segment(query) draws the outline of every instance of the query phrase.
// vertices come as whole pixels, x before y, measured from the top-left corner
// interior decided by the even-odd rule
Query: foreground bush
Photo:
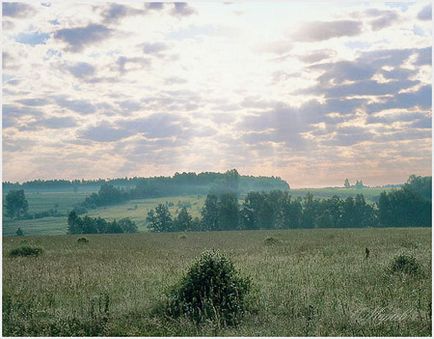
[[[246,309],[246,296],[250,290],[251,286],[250,278],[242,277],[228,258],[217,251],[205,251],[192,265],[185,276],[181,280],[169,293],[169,300],[166,311],[166,314],[174,318],[185,316],[199,323],[209,320],[216,322],[223,326],[228,325],[234,325],[239,322]]]
[[[26,245],[13,249],[9,252],[9,256],[11,257],[26,256],[37,256],[41,254],[42,254],[43,251],[42,248],[29,246],[27,245]]]
[[[414,256],[406,254],[402,254],[397,256],[393,259],[391,266],[391,271],[394,272],[404,273],[414,275],[420,273],[420,266],[416,260]]]

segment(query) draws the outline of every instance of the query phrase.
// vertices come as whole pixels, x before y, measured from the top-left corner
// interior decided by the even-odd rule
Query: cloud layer
[[[59,3],[45,4],[3,3],[3,180],[21,181],[37,178],[97,178],[102,177],[170,175],[177,171],[221,171],[237,167],[242,174],[282,176],[292,187],[307,186],[342,185],[344,178],[363,179],[368,185],[402,182],[412,173],[426,175],[431,174],[431,33],[431,6],[429,2],[419,2],[400,7],[377,4],[315,4],[300,2],[275,2],[264,7],[257,2],[226,4],[203,2],[78,4]]]

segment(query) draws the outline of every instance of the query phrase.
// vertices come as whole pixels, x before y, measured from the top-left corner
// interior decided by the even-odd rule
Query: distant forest
[[[278,177],[252,176],[240,176],[234,168],[224,173],[208,172],[197,173],[191,172],[176,173],[172,176],[165,177],[163,176],[146,178],[142,177],[88,180],[35,180],[22,183],[3,182],[3,191],[16,190],[22,189],[27,190],[47,190],[70,189],[76,191],[82,189],[100,187],[104,185],[111,186],[127,191],[131,191],[135,197],[141,197],[145,195],[149,197],[171,196],[197,194],[206,194],[212,191],[223,189],[235,182],[236,186],[231,188],[240,193],[245,193],[252,191],[289,190],[289,186],[287,182]]]
[[[200,218],[192,218],[186,207],[182,207],[174,217],[170,212],[167,204],[160,204],[154,209],[150,210],[147,216],[148,229],[155,232],[206,231],[268,229],[317,228],[400,227],[431,227],[432,220],[431,177],[410,176],[407,182],[400,189],[381,193],[378,203],[368,204],[361,193],[345,199],[335,196],[328,199],[315,199],[310,192],[303,198],[292,198],[288,191],[275,190],[267,192],[252,191],[248,193],[240,205],[239,196],[235,190],[223,190],[222,187],[235,188],[237,177],[233,172],[228,178],[227,186],[223,186],[207,195],[205,203],[202,209]],[[120,225],[107,223],[103,219],[79,218],[76,209],[70,213],[68,220],[68,233],[110,233],[137,232],[137,227],[129,220],[124,220]],[[105,197],[117,197],[121,199],[120,191],[111,186],[102,186],[102,191],[87,198],[85,204],[95,203],[106,204]],[[129,226],[124,231],[125,225]]]

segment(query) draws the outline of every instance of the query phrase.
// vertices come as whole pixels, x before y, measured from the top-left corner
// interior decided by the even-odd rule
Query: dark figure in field
[[[366,260],[368,258],[370,254],[370,250],[367,248],[365,248],[365,249],[366,258],[365,256]]]

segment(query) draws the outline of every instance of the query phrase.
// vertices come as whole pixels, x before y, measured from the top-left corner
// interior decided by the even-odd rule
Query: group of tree
[[[388,193],[384,192],[380,195],[378,206],[379,211],[378,216],[380,225],[387,226],[426,226],[431,225],[432,219],[432,177],[423,177],[412,175],[401,189],[392,191]]]
[[[157,232],[180,231],[188,231],[192,230],[203,231],[254,229],[272,229],[346,227],[398,227],[405,226],[410,227],[419,226],[423,227],[430,226],[432,221],[431,202],[427,197],[431,197],[431,179],[412,176],[401,189],[382,193],[377,203],[368,204],[362,194],[342,199],[336,195],[327,199],[315,199],[310,192],[303,198],[292,198],[288,191],[251,192],[246,195],[241,205],[236,194],[232,192],[208,194],[201,212],[201,218],[192,219],[186,208],[181,209],[177,216],[173,218],[166,204],[159,204],[156,209],[149,212],[147,219],[151,230]]]
[[[117,233],[136,233],[138,229],[136,223],[129,218],[125,218],[118,220],[108,221],[100,217],[96,218],[92,218],[86,215],[83,218],[79,217],[75,211],[70,211],[67,222],[68,224],[67,230],[69,234],[94,234]]]
[[[186,207],[182,207],[179,211],[175,217],[172,217],[167,204],[159,204],[156,208],[149,211],[146,220],[148,224],[149,229],[154,232],[164,232],[187,231],[200,231],[200,223],[198,218],[193,219],[189,213]]]
[[[200,173],[190,172],[176,173],[172,176],[148,177],[150,178],[140,177],[90,180],[34,180],[21,183],[3,182],[3,191],[23,189],[28,190],[46,190],[69,189],[73,190],[86,189],[88,190],[105,185],[110,185],[130,191],[132,195],[140,197],[152,197],[188,194],[206,194],[211,190],[230,186],[230,188],[238,190],[242,193],[255,190],[288,190],[289,186],[285,181],[278,177],[268,177],[240,176],[236,170],[232,169],[224,173],[210,172],[204,172]],[[234,187],[229,183],[235,183]]]
[[[25,196],[24,190],[11,190],[6,194],[4,206],[5,216],[9,217],[16,220],[29,219],[38,219],[53,216],[61,216],[57,209],[59,204],[55,204],[53,208],[45,211],[29,212],[29,205],[27,200]]]
[[[16,218],[18,219],[27,214],[28,210],[28,202],[25,197],[24,190],[14,190],[16,191],[11,191],[6,194],[4,208],[5,206],[6,215],[12,218]]]
[[[85,200],[82,204],[83,207],[92,209],[97,207],[110,205],[117,204],[130,199],[130,194],[122,189],[117,188],[113,185],[104,183],[100,188],[97,193],[93,193],[85,199]]]
[[[353,185],[351,185],[347,177],[344,182],[344,187],[346,188],[350,188],[352,187],[357,189],[361,189],[366,187],[363,183],[363,181],[361,180],[356,180],[356,183]]]

